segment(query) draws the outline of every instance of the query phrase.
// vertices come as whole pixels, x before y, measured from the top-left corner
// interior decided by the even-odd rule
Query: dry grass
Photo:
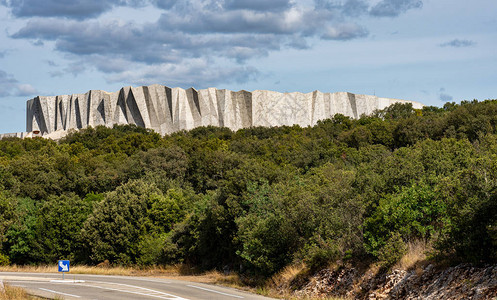
[[[217,271],[211,271],[196,277],[200,277],[204,280],[207,280],[207,282],[217,283],[234,287],[242,287],[243,285],[242,281],[239,275],[235,273],[227,274],[223,274]]]
[[[294,300],[345,300],[349,298],[327,296],[329,297],[309,297],[295,296],[292,292],[294,287],[292,285],[299,285],[299,282],[309,277],[309,270],[305,264],[301,263],[300,264],[292,265],[286,267],[281,271],[272,277],[263,288],[259,288],[257,291],[259,294],[275,298]],[[330,266],[332,269],[334,266]]]
[[[16,287],[10,286],[6,284],[3,291],[1,289],[0,292],[0,300],[19,300],[34,299],[38,299],[40,298],[33,297],[27,294],[25,290],[19,287]]]
[[[268,289],[289,290],[292,283],[300,275],[307,271],[306,265],[302,263],[295,265],[290,265],[286,267],[281,271],[272,277],[268,282],[266,286],[267,290]]]
[[[418,267],[425,263],[427,260],[427,255],[432,249],[431,245],[427,244],[425,240],[416,240],[408,243],[408,250],[406,254],[402,257],[400,261],[395,264],[393,268],[398,269],[407,270]]]
[[[180,275],[181,266],[153,267],[136,268],[128,267],[110,267],[106,266],[102,267],[94,266],[71,266],[70,271],[71,274],[85,274],[104,275],[143,276],[166,275]],[[56,264],[52,265],[32,266],[19,266],[15,265],[9,266],[0,266],[0,271],[7,272],[21,272],[44,273],[57,273],[58,268]]]

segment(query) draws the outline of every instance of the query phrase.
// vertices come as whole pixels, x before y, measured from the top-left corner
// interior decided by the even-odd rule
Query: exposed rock
[[[413,270],[393,270],[386,274],[371,275],[370,271],[362,274],[353,268],[344,268],[334,271],[327,269],[321,271],[312,277],[307,284],[294,292],[296,297],[302,298],[307,296],[320,297],[339,296],[356,299],[367,299],[371,300],[386,299],[495,299],[497,295],[497,266],[476,267],[468,264],[464,264],[444,269],[437,269],[433,265],[429,265],[417,271]]]
[[[358,271],[354,268],[343,268],[335,271],[328,269],[322,270],[315,275],[302,289],[295,292],[296,296],[304,298],[304,296],[309,295],[320,297],[331,296],[351,296],[351,291],[353,290],[355,282],[359,275]]]

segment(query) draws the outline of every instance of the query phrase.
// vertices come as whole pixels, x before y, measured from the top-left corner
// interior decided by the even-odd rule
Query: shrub
[[[8,256],[1,253],[0,254],[0,266],[5,266],[10,265],[10,261]]]
[[[340,253],[337,245],[331,241],[326,242],[322,240],[318,239],[318,242],[314,242],[308,245],[303,248],[304,253],[304,261],[311,270],[314,271],[318,270],[323,267],[325,267],[332,262],[338,259],[340,255]]]
[[[378,251],[378,257],[381,267],[388,268],[392,266],[400,260],[407,252],[407,247],[399,233],[393,233],[382,248]]]

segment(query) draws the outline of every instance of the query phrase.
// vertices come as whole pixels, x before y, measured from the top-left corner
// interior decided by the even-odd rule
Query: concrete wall
[[[105,125],[110,127],[116,124],[131,124],[152,129],[163,135],[182,130],[187,130],[202,126],[223,126],[234,130],[254,126],[275,126],[288,125],[313,126],[320,120],[332,117],[338,113],[355,118],[373,113],[377,109],[382,109],[394,103],[412,103],[414,108],[422,108],[422,104],[417,102],[340,92],[336,93],[324,93],[317,91],[309,93],[284,93],[262,90],[237,92],[212,88],[202,90],[174,88],[158,85],[137,87],[125,87],[114,93],[96,90],[92,90],[84,94],[79,94],[43,97],[43,95],[27,101],[27,132],[38,131],[44,136],[60,136],[71,129],[80,129],[89,126]]]
[[[19,138],[24,139],[22,138],[27,138],[40,137],[41,135],[41,133],[34,131],[36,132],[24,132],[10,133],[0,134],[0,139],[12,137]]]

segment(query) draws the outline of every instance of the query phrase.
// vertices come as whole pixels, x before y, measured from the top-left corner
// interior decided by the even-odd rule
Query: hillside
[[[40,138],[26,139],[8,138],[0,140],[0,264],[43,264],[66,258],[77,264],[97,264],[109,259],[110,264],[142,266],[183,263],[200,270],[214,269],[238,272],[247,278],[265,280],[292,264],[303,263],[313,272],[333,264],[374,264],[387,271],[407,253],[409,244],[421,240],[431,251],[427,257],[450,266],[460,263],[491,264],[497,261],[497,101],[446,103],[442,108],[428,107],[415,111],[410,104],[395,104],[368,117],[354,119],[340,115],[318,122],[314,127],[254,127],[232,131],[228,128],[201,127],[164,136],[136,126],[92,127],[70,134],[59,142]]]

